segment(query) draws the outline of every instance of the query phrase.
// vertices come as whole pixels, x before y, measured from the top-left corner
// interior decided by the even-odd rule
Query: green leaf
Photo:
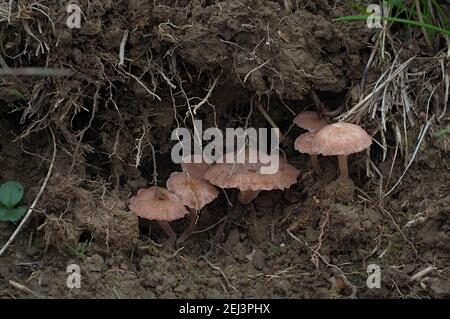
[[[8,209],[6,207],[0,206],[0,221],[7,221],[7,217]]]
[[[27,207],[21,207],[10,209],[0,206],[0,221],[6,221],[15,222],[17,221],[24,216],[27,211]]]
[[[10,209],[17,205],[21,200],[23,196],[24,191],[22,186],[20,183],[16,182],[8,182],[6,183],[1,185],[0,188],[0,202],[5,206]]]

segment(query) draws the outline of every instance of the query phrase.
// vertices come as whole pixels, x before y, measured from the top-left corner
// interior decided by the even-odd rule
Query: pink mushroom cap
[[[249,153],[258,151],[251,149],[246,149],[246,163],[218,163],[208,170],[205,177],[210,183],[221,188],[237,188],[241,191],[256,191],[280,189],[281,190],[285,189],[296,183],[300,172],[293,166],[289,164],[281,158],[279,158],[279,168],[277,172],[273,174],[261,174],[261,168],[265,165],[270,165],[268,164],[264,164],[259,161],[256,163],[249,163]]]
[[[217,189],[204,179],[191,176],[186,172],[173,172],[167,181],[167,188],[179,198],[184,205],[194,209],[199,210],[209,203],[216,199],[218,197],[219,193]]]
[[[316,155],[318,154],[315,148],[316,144],[315,137],[315,133],[311,132],[309,132],[301,135],[295,140],[294,144],[294,148],[301,153]]]
[[[297,115],[293,122],[298,126],[306,130],[311,132],[315,132],[328,125],[328,121],[325,119],[320,117],[318,113],[316,112],[310,111],[306,111]]]
[[[364,129],[357,125],[349,123],[340,122],[328,125],[315,133],[315,149],[318,153],[326,156],[343,155],[349,155],[353,153],[357,153],[369,148],[372,143],[372,138]]]
[[[139,190],[136,196],[132,197],[130,200],[129,208],[138,216],[149,220],[166,221],[171,221],[183,218],[188,212],[183,204],[177,196],[164,188],[154,186],[154,187]]]
[[[183,158],[183,163],[181,163],[181,166],[184,172],[186,172],[192,177],[200,178],[204,179],[204,175],[206,172],[210,167],[210,166],[205,160],[202,155],[190,155]]]

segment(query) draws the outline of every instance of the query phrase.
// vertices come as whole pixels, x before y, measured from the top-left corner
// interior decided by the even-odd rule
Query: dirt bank
[[[376,138],[390,147],[384,155],[382,147],[374,144],[370,157],[384,179],[368,174],[366,153],[350,157],[350,170],[354,185],[339,179],[335,158],[320,157],[323,173],[314,175],[309,166],[309,158],[294,151],[293,142],[302,130],[291,127],[295,114],[315,107],[309,91],[314,89],[331,110],[356,104],[362,93],[357,91],[371,52],[372,32],[361,23],[336,23],[333,18],[356,12],[354,6],[326,1],[299,1],[290,9],[281,1],[246,1],[182,0],[146,1],[83,1],[78,1],[83,13],[81,29],[67,29],[65,8],[48,1],[16,7],[9,26],[4,25],[2,56],[9,67],[45,67],[69,69],[70,77],[6,77],[0,81],[0,181],[17,180],[26,187],[25,203],[30,205],[45,178],[53,150],[52,130],[56,137],[57,154],[52,175],[30,221],[0,261],[0,298],[46,297],[79,298],[251,298],[437,298],[450,297],[449,265],[450,251],[450,156],[447,150],[447,137],[436,139],[428,134],[408,172],[402,176],[407,163],[404,148],[413,154],[416,143],[395,149],[397,132],[391,126],[382,137],[375,120],[361,123]],[[232,190],[207,207],[212,220],[200,219],[198,231],[174,253],[162,247],[165,235],[156,224],[139,219],[128,210],[129,197],[148,185],[164,186],[169,173],[181,169],[170,160],[172,130],[178,126],[192,127],[192,117],[203,120],[204,127],[270,127],[256,106],[258,100],[286,136],[281,145],[289,162],[301,171],[299,182],[287,191],[263,192],[252,205],[238,205]],[[81,266],[82,289],[67,289],[67,266],[72,263]],[[381,289],[367,289],[367,269],[372,263],[381,266]],[[17,225],[0,222],[0,243],[6,242]],[[431,265],[436,268],[423,278],[411,281],[411,276]],[[11,287],[10,280],[26,285],[34,295]],[[374,67],[365,80],[372,85],[381,72]],[[188,221],[174,222],[174,229],[180,233]],[[436,131],[448,122],[448,112],[436,126]],[[385,199],[381,198],[401,177],[401,181]],[[416,131],[420,123],[420,114],[413,114]],[[404,120],[393,111],[393,120]]]

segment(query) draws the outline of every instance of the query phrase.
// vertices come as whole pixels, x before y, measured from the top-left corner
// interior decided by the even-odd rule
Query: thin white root
[[[129,33],[129,31],[127,30],[125,30],[120,46],[119,59],[119,66],[124,66],[125,64],[125,48]]]
[[[427,275],[432,272],[436,270],[437,268],[433,266],[430,266],[422,270],[410,277],[409,282],[413,282],[414,281],[419,280]]]
[[[199,108],[208,102],[217,84],[219,79],[220,79],[220,74],[213,82],[211,86],[208,91],[207,95],[197,104],[190,107],[193,109],[193,114],[196,115]]]
[[[46,298],[27,287],[14,281],[10,280],[9,283],[12,287],[24,293],[32,295],[35,297],[40,298]]]
[[[202,256],[202,257],[206,263],[214,269],[218,271],[222,276],[228,287],[234,289],[232,290],[238,291],[238,289],[230,283],[230,282],[225,274],[220,267],[214,265],[204,256]]]

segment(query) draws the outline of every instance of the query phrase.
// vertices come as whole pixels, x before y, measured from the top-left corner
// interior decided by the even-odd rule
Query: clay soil
[[[450,298],[450,154],[447,150],[448,136],[437,139],[428,133],[407,173],[402,177],[407,161],[395,148],[394,131],[387,131],[385,137],[390,147],[384,160],[382,149],[375,144],[371,151],[371,159],[385,179],[381,185],[379,175],[367,176],[365,152],[349,157],[349,169],[353,183],[340,179],[335,157],[320,157],[321,175],[311,171],[309,158],[293,150],[293,141],[303,131],[291,125],[295,114],[315,107],[309,92],[313,87],[332,110],[347,102],[353,87],[359,83],[371,52],[369,47],[373,34],[363,23],[336,23],[333,18],[354,13],[349,1],[295,1],[292,10],[287,10],[283,1],[255,0],[246,1],[182,0],[145,1],[79,1],[84,15],[81,30],[65,27],[66,10],[52,1],[41,1],[53,22],[33,8],[15,17],[10,25],[1,24],[2,56],[9,67],[39,67],[67,68],[74,72],[70,77],[7,77],[0,82],[0,182],[15,180],[22,183],[26,191],[24,204],[31,205],[43,182],[52,159],[54,132],[57,151],[52,174],[30,220],[0,261],[0,298]],[[170,161],[171,131],[178,126],[192,125],[188,109],[202,100],[211,88],[212,93],[196,114],[205,127],[270,127],[254,103],[259,100],[286,136],[282,143],[288,161],[301,171],[298,183],[286,191],[263,192],[251,205],[238,205],[235,191],[229,190],[208,206],[209,216],[201,216],[196,232],[173,252],[162,246],[166,237],[157,224],[137,218],[128,208],[129,198],[141,188],[156,184],[163,187],[171,172],[181,169]],[[68,289],[66,268],[72,264],[80,265],[82,289]],[[367,267],[372,264],[380,265],[381,288],[367,288]],[[18,224],[2,222],[0,226],[0,246],[8,240]],[[124,66],[119,66],[119,51],[127,29]],[[361,124],[371,133],[376,131],[377,124],[365,119]],[[436,268],[417,280],[410,277],[431,266]],[[182,220],[172,224],[181,233],[189,221]],[[375,69],[367,78],[368,84],[376,81],[380,71]],[[401,181],[389,195],[380,199],[401,177]],[[30,290],[16,289],[10,281],[26,286]],[[447,112],[439,125],[444,127],[450,116]],[[411,128],[411,139],[417,136],[417,128]],[[414,151],[415,143],[411,142],[410,153]]]

